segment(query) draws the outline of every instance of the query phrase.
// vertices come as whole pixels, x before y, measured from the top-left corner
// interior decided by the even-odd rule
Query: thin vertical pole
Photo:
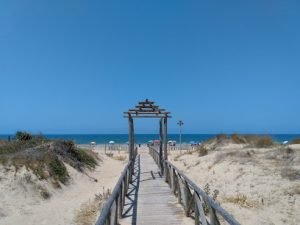
[[[182,150],[182,129],[180,124],[180,150]]]

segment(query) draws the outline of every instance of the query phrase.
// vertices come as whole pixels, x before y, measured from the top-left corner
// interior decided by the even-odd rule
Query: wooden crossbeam
[[[165,115],[166,114],[170,114],[170,112],[162,112],[156,111],[142,112],[137,112],[127,111],[129,112],[124,112],[124,114],[151,114],[149,115],[156,114],[160,114]]]
[[[145,109],[130,109],[127,111],[140,112],[150,112],[157,111],[155,112],[162,111],[167,111],[164,109],[155,109],[147,108]]]
[[[152,110],[146,109],[148,110],[143,109],[139,110],[140,109],[129,109],[128,112],[163,112],[166,110],[164,109],[150,109]]]
[[[137,104],[154,104],[154,101],[149,101],[147,98],[145,101],[141,101]]]
[[[139,108],[159,108],[159,106],[153,105],[137,105],[134,107]]]
[[[154,116],[155,115],[151,116],[137,115],[133,115],[130,117],[135,118],[172,118],[172,116],[167,116],[163,115],[162,117],[162,115]],[[123,118],[128,118],[128,116],[123,116]]]

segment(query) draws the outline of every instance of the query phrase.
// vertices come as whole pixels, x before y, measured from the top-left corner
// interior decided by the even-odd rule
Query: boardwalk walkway
[[[159,169],[146,149],[140,149],[139,152],[140,156],[135,165],[135,173],[133,181],[129,188],[129,193],[126,199],[123,214],[124,218],[119,221],[121,225],[133,224],[144,225],[176,224],[186,224],[184,225],[194,224],[194,221],[190,218],[185,217],[184,211],[181,205],[178,204],[176,198],[172,193],[168,185],[160,174]]]

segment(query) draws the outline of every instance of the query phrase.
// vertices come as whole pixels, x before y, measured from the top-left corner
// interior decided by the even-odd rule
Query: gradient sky
[[[12,133],[18,130],[28,130],[32,132],[55,133],[126,133],[128,129],[127,120],[122,117],[122,112],[134,106],[137,101],[149,98],[173,113],[173,117],[170,121],[169,131],[173,133],[178,131],[177,121],[181,118],[184,122],[184,133],[218,133],[222,132],[261,133],[300,133],[300,0],[206,1],[159,0],[81,1],[76,0],[26,1],[2,0],[0,4],[0,134]],[[138,133],[156,133],[158,121],[152,120],[140,120],[135,124]]]

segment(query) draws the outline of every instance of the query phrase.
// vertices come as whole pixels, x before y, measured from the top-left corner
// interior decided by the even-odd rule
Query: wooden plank
[[[167,183],[164,182],[163,178],[159,176],[160,169],[156,164],[150,155],[147,150],[143,150],[139,149],[140,157],[140,164],[141,168],[140,173],[140,177],[137,201],[136,223],[130,221],[126,218],[120,220],[120,224],[123,225],[135,224],[140,225],[165,225],[170,224],[175,225],[182,224],[189,225],[194,224],[194,221],[190,218],[185,217],[184,211],[182,207],[178,204],[176,198],[173,194]],[[154,179],[153,178],[150,171],[153,171]]]

